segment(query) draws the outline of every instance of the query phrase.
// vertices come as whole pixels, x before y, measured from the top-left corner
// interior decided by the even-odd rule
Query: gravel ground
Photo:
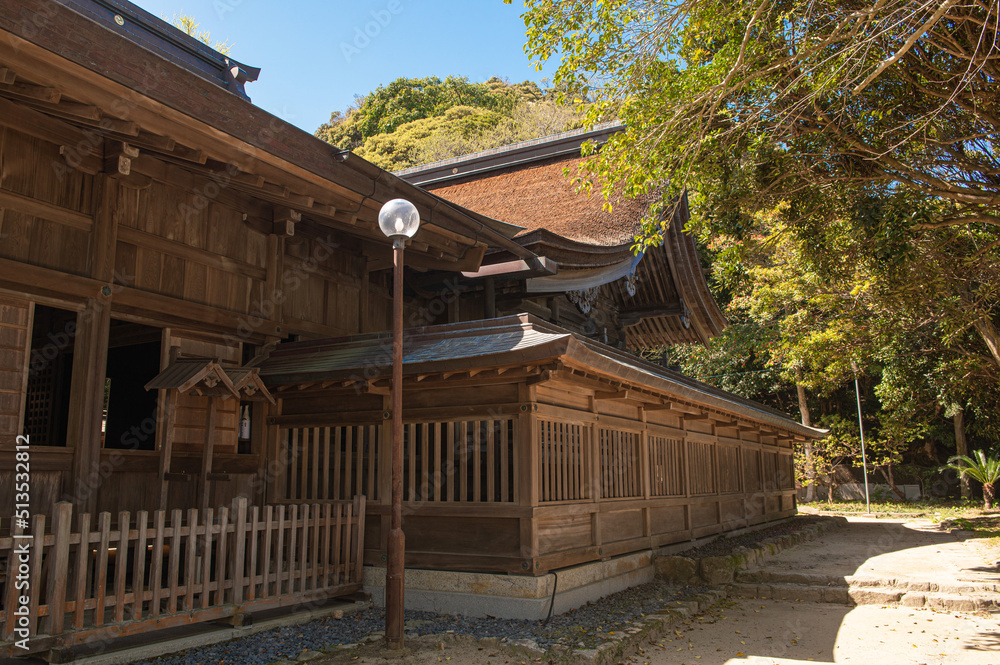
[[[789,521],[773,526],[735,536],[721,537],[702,546],[677,553],[686,557],[695,558],[726,555],[731,553],[738,547],[752,547],[765,540],[795,533],[799,531],[806,526],[821,521],[819,517],[799,515],[792,517]]]
[[[549,622],[465,617],[413,611],[405,612],[407,635],[427,635],[451,633],[511,640],[527,639],[536,641],[542,648],[561,643],[580,648],[593,648],[644,615],[704,590],[692,587],[681,588],[653,582],[625,590],[563,614],[554,616]],[[138,665],[212,665],[231,664],[262,665],[284,659],[293,659],[306,650],[321,651],[337,645],[356,643],[382,631],[384,627],[384,612],[377,608],[369,608],[358,612],[346,613],[342,619],[327,618],[299,625],[269,630],[228,642],[164,656]]]

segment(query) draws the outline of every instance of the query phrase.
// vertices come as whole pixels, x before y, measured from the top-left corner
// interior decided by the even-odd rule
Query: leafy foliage
[[[530,82],[512,85],[494,77],[484,83],[472,83],[462,77],[429,77],[421,79],[400,78],[358,99],[345,115],[335,111],[330,121],[316,130],[317,136],[341,148],[351,150],[379,166],[394,170],[565,131],[583,125],[578,106],[559,106],[552,100],[555,93]]]
[[[1000,480],[1000,458],[988,457],[982,449],[974,451],[975,457],[963,456],[956,456],[949,459],[948,467],[983,484],[984,504],[985,509],[991,509],[995,495],[994,484]]]

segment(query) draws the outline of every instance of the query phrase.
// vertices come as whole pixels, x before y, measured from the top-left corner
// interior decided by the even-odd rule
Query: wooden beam
[[[14,72],[4,67],[0,67],[0,83],[5,84],[12,84],[16,81],[16,76]]]
[[[0,94],[5,94],[52,103],[58,103],[61,98],[61,93],[58,89],[51,87],[38,85],[25,82],[15,82],[8,84],[4,83],[0,84]]]
[[[596,400],[623,400],[634,399],[633,391],[627,390],[619,390],[617,391],[595,391],[593,398]]]
[[[118,176],[129,176],[131,172],[131,164],[133,159],[139,156],[139,149],[125,142],[113,140],[105,142],[105,153],[104,160],[105,172],[113,177]]]
[[[48,220],[73,228],[89,232],[92,228],[93,221],[91,216],[56,205],[15,193],[5,189],[0,189],[0,208],[8,209],[20,213]]]
[[[290,237],[295,235],[295,225],[302,221],[302,213],[289,207],[279,206],[275,206],[273,213],[273,234],[280,237]]]
[[[639,324],[642,320],[650,318],[673,316],[682,316],[685,310],[679,305],[656,305],[652,306],[638,307],[620,310],[618,319],[621,326],[626,327],[630,327]]]

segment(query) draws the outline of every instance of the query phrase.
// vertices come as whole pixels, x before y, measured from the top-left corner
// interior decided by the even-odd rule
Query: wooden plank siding
[[[67,168],[57,144],[0,120],[0,287],[0,453],[11,450],[23,428],[34,306],[43,305],[77,313],[76,330],[86,331],[87,359],[73,377],[75,416],[68,440],[32,448],[32,507],[37,513],[51,512],[59,499],[77,497],[88,511],[154,511],[157,507],[157,451],[104,449],[92,440],[99,428],[100,398],[87,396],[103,383],[109,332],[104,317],[161,329],[161,369],[173,347],[179,355],[219,358],[227,366],[243,364],[243,345],[273,343],[291,334],[310,339],[388,329],[391,298],[383,275],[370,273],[363,245],[353,236],[326,227],[298,224],[300,233],[287,238],[261,231],[258,217],[271,209],[247,195],[242,213],[231,190],[219,178],[162,162],[145,151],[133,165],[144,181]],[[239,404],[223,400],[217,413],[210,494],[212,506],[225,505],[242,495],[262,507],[266,493],[262,463],[266,437],[263,407],[256,410],[254,430],[261,439],[250,454],[237,453]],[[168,506],[189,508],[204,440],[207,402],[199,396],[182,395],[175,401],[174,431]],[[0,507],[4,516],[12,513],[13,454],[0,454]],[[168,419],[154,413],[135,414],[135,423],[155,415],[158,451]],[[408,312],[419,312],[419,303],[407,303]],[[246,220],[247,214],[257,219],[257,227]],[[78,453],[77,440],[88,444]]]
[[[669,544],[789,516],[795,512],[791,447],[769,435],[691,422],[669,410],[643,411],[641,404],[592,400],[587,389],[570,381],[504,382],[502,377],[449,389],[447,380],[419,390],[412,384],[404,391],[403,474],[404,528],[407,539],[406,566],[537,575],[553,569]],[[281,393],[282,410],[274,419],[286,466],[286,490],[277,503],[341,497],[347,491],[370,491],[364,561],[379,565],[385,552],[388,499],[379,492],[389,470],[382,465],[392,428],[372,397],[341,388],[291,389]]]

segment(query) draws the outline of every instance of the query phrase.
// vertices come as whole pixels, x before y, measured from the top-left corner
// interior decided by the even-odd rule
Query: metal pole
[[[856,395],[861,442],[863,465],[865,491],[866,505],[866,512],[870,514],[870,501],[866,457],[861,407],[860,402],[860,394],[857,373],[857,365],[852,360],[852,368],[854,372]]]
[[[387,544],[387,565],[385,595],[385,634],[388,648],[394,650],[403,649],[404,603],[404,564],[405,538],[402,529],[402,434],[403,430],[402,415],[403,325],[403,254],[406,238],[397,238],[393,240],[394,254],[393,327],[393,360],[391,394],[392,406],[391,503],[390,527]]]

